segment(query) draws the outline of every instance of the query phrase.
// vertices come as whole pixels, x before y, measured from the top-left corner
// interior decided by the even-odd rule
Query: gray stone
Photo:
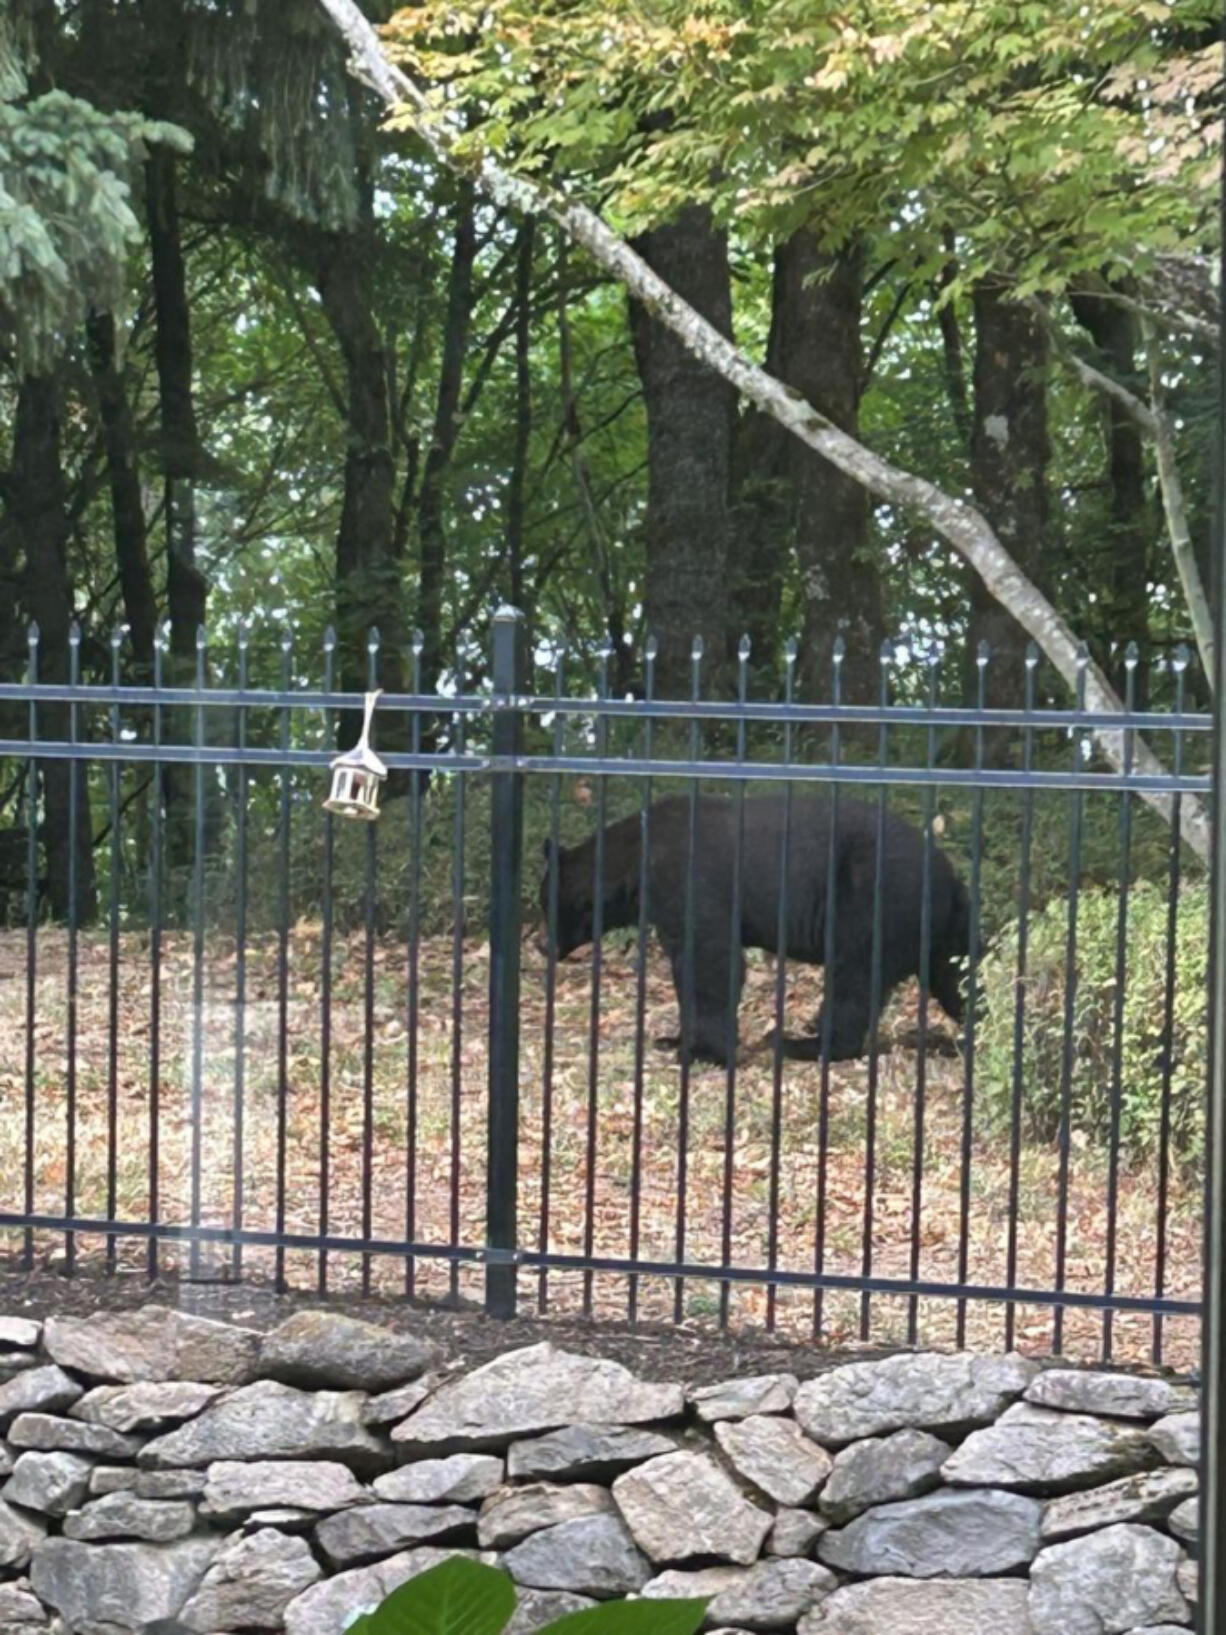
[[[1030,1578],[1030,1613],[1035,1635],[1120,1635],[1146,1624],[1189,1621],[1189,1609],[1177,1581],[1177,1569],[1185,1554],[1177,1542],[1152,1528],[1123,1524],[1043,1549],[1033,1562]]]
[[[403,1583],[443,1561],[458,1555],[496,1566],[497,1557],[466,1550],[423,1548],[401,1553],[371,1566],[339,1574],[323,1580],[295,1598],[286,1609],[284,1618],[286,1635],[341,1635],[360,1612],[372,1610],[388,1595]]]
[[[0,1568],[21,1570],[28,1564],[35,1547],[43,1541],[46,1533],[46,1525],[38,1515],[16,1508],[0,1497]]]
[[[1179,1412],[1163,1418],[1151,1427],[1149,1434],[1155,1447],[1168,1464],[1185,1466],[1198,1466],[1200,1454],[1200,1416],[1198,1412]]]
[[[1198,1485],[1196,1472],[1184,1469],[1162,1468],[1049,1501],[1044,1508],[1042,1531],[1044,1542],[1055,1542],[1110,1525],[1129,1522],[1144,1523],[1164,1520],[1181,1499],[1196,1492]]]
[[[698,1417],[706,1423],[732,1419],[740,1419],[756,1415],[785,1413],[790,1409],[799,1385],[798,1379],[791,1374],[781,1373],[729,1380],[695,1389],[689,1393],[688,1400]]]
[[[824,1533],[818,1544],[819,1560],[858,1576],[955,1577],[989,1577],[1010,1573],[1029,1564],[1039,1550],[1041,1507],[1038,1502],[1018,1494],[988,1490],[965,1492],[942,1490],[918,1498],[871,1508],[840,1530]]]
[[[941,1468],[944,1479],[952,1485],[1004,1487],[1031,1493],[1050,1494],[1072,1491],[1132,1474],[1158,1464],[1157,1451],[1144,1429],[1133,1425],[1021,1404],[1007,1410],[994,1427],[972,1433]]]
[[[32,1588],[40,1600],[60,1613],[71,1630],[83,1635],[94,1629],[143,1632],[160,1621],[176,1618],[221,1547],[221,1540],[196,1537],[164,1545],[144,1543],[91,1544],[60,1537],[45,1540],[35,1552],[30,1573]]]
[[[685,1406],[681,1386],[644,1384],[617,1362],[571,1354],[547,1342],[504,1355],[443,1386],[391,1433],[408,1453],[418,1455],[501,1449],[518,1439],[576,1423],[636,1424],[679,1417]]]
[[[141,1447],[141,1440],[98,1426],[41,1413],[27,1412],[19,1415],[13,1422],[8,1433],[9,1444],[15,1448],[48,1451],[61,1450],[88,1454],[107,1459],[129,1459],[135,1456]]]
[[[1196,1561],[1184,1558],[1178,1565],[1176,1575],[1178,1587],[1189,1603],[1196,1605],[1198,1598],[1198,1565]]]
[[[371,1397],[363,1408],[363,1423],[372,1426],[381,1426],[395,1423],[403,1419],[424,1401],[436,1387],[437,1381],[433,1376],[428,1376]]]
[[[676,1440],[656,1432],[635,1428],[580,1422],[537,1438],[514,1442],[508,1452],[507,1470],[512,1479],[535,1479],[608,1481],[625,1470],[656,1456],[676,1450]]]
[[[472,1511],[460,1506],[433,1506],[376,1502],[362,1505],[330,1515],[316,1525],[315,1537],[322,1552],[335,1567],[345,1567],[364,1563],[422,1543],[463,1537],[473,1531],[476,1518]]]
[[[1004,1408],[1025,1390],[1037,1371],[1037,1365],[1014,1354],[996,1358],[962,1354],[902,1353],[880,1359],[843,1365],[802,1384],[796,1395],[793,1411],[804,1429],[816,1442],[833,1447],[907,1427],[926,1429],[936,1434],[955,1433],[994,1422]]]
[[[504,1460],[499,1456],[480,1454],[457,1454],[441,1459],[419,1461],[376,1478],[373,1487],[379,1498],[390,1501],[416,1503],[470,1503],[487,1497],[502,1485],[505,1473]]]
[[[44,1347],[56,1363],[92,1379],[122,1384],[140,1381],[183,1380],[217,1384],[243,1384],[255,1378],[261,1338],[260,1332],[202,1318],[174,1309],[151,1305],[135,1311],[97,1313],[85,1318],[57,1317],[47,1319],[43,1337]]]
[[[319,1513],[286,1506],[250,1512],[242,1522],[242,1531],[249,1533],[265,1528],[274,1528],[287,1533],[308,1533],[319,1519]]]
[[[92,1541],[122,1538],[134,1538],[162,1544],[187,1536],[192,1530],[195,1518],[195,1508],[189,1501],[142,1499],[130,1493],[119,1492],[98,1499],[66,1516],[63,1525],[63,1536],[74,1539]]]
[[[358,1389],[376,1393],[414,1380],[439,1359],[436,1345],[409,1334],[394,1332],[329,1309],[297,1312],[266,1336],[261,1346],[259,1366],[261,1375],[305,1389]]]
[[[1196,1405],[1196,1392],[1190,1388],[1175,1385],[1165,1380],[1111,1372],[1067,1369],[1047,1369],[1040,1373],[1027,1389],[1024,1400],[1039,1406],[1126,1419],[1153,1419]]]
[[[805,1509],[782,1507],[778,1511],[766,1544],[767,1554],[776,1557],[809,1557],[816,1541],[827,1529],[829,1524],[825,1518]]]
[[[725,1455],[741,1477],[778,1503],[796,1506],[809,1504],[827,1479],[832,1468],[832,1459],[828,1453],[806,1437],[794,1419],[756,1415],[739,1420],[720,1421],[715,1426],[715,1437]]]
[[[24,1412],[35,1411],[54,1414],[68,1408],[82,1396],[83,1388],[56,1364],[25,1369],[0,1387],[0,1421],[7,1421]]]
[[[296,1459],[335,1459],[363,1473],[380,1471],[391,1461],[380,1437],[360,1422],[365,1399],[361,1393],[324,1391],[308,1394],[274,1381],[259,1381],[239,1389],[182,1426],[147,1444],[139,1454],[139,1464],[152,1469],[207,1465],[217,1460]]]
[[[1024,1580],[911,1580],[903,1578],[882,1578],[837,1589],[799,1622],[797,1635],[1034,1635],[1028,1611],[1028,1587]]]
[[[592,1607],[598,1604],[594,1599],[567,1591],[539,1590],[523,1587],[519,1589],[515,1612],[503,1631],[503,1635],[531,1635],[560,1618]]]
[[[132,1491],[136,1489],[139,1473],[131,1466],[95,1465],[89,1470],[88,1483],[88,1491],[90,1495],[96,1497],[119,1491]]]
[[[0,1381],[7,1382],[15,1378],[20,1374],[40,1366],[40,1360],[37,1353],[22,1351],[0,1351]]]
[[[1147,1625],[1129,1632],[1129,1635],[1188,1635],[1187,1626],[1178,1626],[1171,1624],[1164,1624],[1160,1625]]]
[[[287,1508],[316,1514],[336,1512],[365,1501],[367,1493],[347,1467],[333,1461],[217,1461],[207,1468],[200,1514],[225,1519],[236,1519],[267,1508]]]
[[[690,1572],[670,1570],[651,1580],[642,1591],[644,1599],[710,1599],[705,1619],[706,1628],[734,1626],[744,1630],[771,1630],[791,1627],[838,1586],[837,1576],[811,1561],[777,1559],[760,1562],[751,1567],[713,1567]]]
[[[205,1635],[212,1631],[239,1629],[280,1629],[287,1605],[321,1579],[322,1572],[304,1539],[290,1537],[270,1528],[259,1532],[230,1539],[210,1565],[199,1586],[178,1616],[183,1629]]]
[[[47,1624],[48,1618],[46,1610],[30,1590],[28,1580],[21,1580],[0,1585],[0,1628],[6,1625],[26,1626]]]
[[[1170,1531],[1177,1537],[1189,1543],[1195,1543],[1199,1534],[1199,1498],[1194,1496],[1182,1501],[1169,1515],[1168,1524]]]
[[[162,1471],[140,1471],[136,1473],[136,1494],[142,1498],[173,1499],[198,1499],[205,1492],[206,1478],[204,1470],[173,1469]]]
[[[516,1488],[507,1487],[492,1495],[483,1503],[478,1519],[478,1540],[482,1548],[499,1549],[512,1546],[531,1534],[564,1522],[609,1513],[614,1510],[613,1499],[607,1489],[593,1484],[575,1483],[563,1485],[539,1483]]]
[[[621,1596],[640,1590],[652,1575],[649,1563],[636,1547],[628,1529],[617,1515],[610,1513],[568,1521],[532,1534],[508,1552],[502,1563],[516,1582],[533,1588],[568,1590],[600,1599]]]
[[[916,1497],[939,1485],[941,1467],[952,1451],[948,1444],[929,1433],[907,1427],[888,1436],[855,1442],[841,1450],[834,1459],[832,1471],[819,1497],[819,1509],[831,1523],[843,1523],[877,1504]]]
[[[129,1386],[107,1385],[97,1387],[75,1402],[70,1409],[71,1417],[123,1433],[159,1430],[195,1416],[221,1395],[223,1387],[195,1382],[168,1381],[164,1382],[140,1382]]]
[[[696,1557],[748,1566],[756,1560],[774,1518],[748,1500],[709,1454],[677,1452],[656,1458],[618,1478],[613,1487],[614,1499],[637,1544],[655,1563],[680,1564]]]
[[[68,1452],[27,1452],[17,1460],[13,1473],[0,1493],[5,1502],[50,1515],[62,1516],[79,1505],[88,1491],[92,1468],[89,1460]]]
[[[41,1336],[43,1326],[41,1322],[17,1317],[0,1317],[0,1347],[5,1349],[32,1350],[38,1346]]]
[[[13,1453],[5,1443],[0,1442],[0,1478],[6,1477],[12,1474],[15,1462]]]

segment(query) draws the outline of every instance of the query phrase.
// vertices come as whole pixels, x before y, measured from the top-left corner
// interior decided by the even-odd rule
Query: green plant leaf
[[[367,1615],[349,1628],[358,1635],[498,1635],[515,1609],[515,1591],[508,1575],[483,1564],[457,1556],[414,1577],[393,1591],[374,1612]]]
[[[569,1614],[546,1626],[541,1635],[694,1635],[701,1625],[710,1599],[667,1600],[669,1599],[612,1602]]]

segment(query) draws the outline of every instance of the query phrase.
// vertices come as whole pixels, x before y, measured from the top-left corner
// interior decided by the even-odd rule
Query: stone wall
[[[638,1380],[621,1365],[539,1345],[442,1376],[430,1345],[328,1312],[300,1312],[267,1335],[156,1307],[84,1318],[0,1321],[0,1424],[5,1481],[0,1494],[0,1635],[176,1635],[283,1629],[290,1635],[334,1635],[390,1589],[455,1550],[504,1566],[521,1589],[514,1635],[603,1597],[709,1595],[711,1628],[828,1635],[1160,1635],[1193,1622],[1199,1420],[1193,1390],[1162,1378],[1041,1367],[1022,1358],[907,1354],[837,1366],[804,1383],[780,1373],[693,1389]]]

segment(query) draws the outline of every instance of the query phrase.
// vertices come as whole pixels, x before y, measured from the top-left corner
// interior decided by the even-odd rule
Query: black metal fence
[[[1209,716],[1190,708],[1191,668],[1182,650],[1148,666],[1139,709],[1137,654],[1119,654],[1126,713],[1099,717],[1085,709],[1086,660],[1071,696],[1032,651],[1006,671],[1020,696],[997,704],[996,661],[980,652],[968,708],[955,654],[888,645],[875,698],[845,701],[837,650],[824,703],[797,696],[790,651],[775,697],[751,697],[747,650],[728,660],[725,697],[709,699],[697,651],[689,700],[656,700],[649,646],[635,698],[610,695],[608,654],[572,686],[561,658],[528,664],[517,617],[496,616],[488,683],[386,693],[376,714],[377,748],[392,772],[378,824],[350,824],[322,810],[339,725],[361,701],[335,689],[330,645],[312,681],[281,645],[275,686],[251,685],[248,649],[201,655],[191,685],[129,685],[81,681],[75,643],[68,681],[18,683],[0,686],[9,928],[0,937],[0,1224],[27,1265],[57,1247],[66,1260],[200,1277],[268,1275],[283,1284],[484,1298],[487,1307],[754,1325],[821,1336],[1011,1345],[1192,1363],[1198,1349],[1207,898],[1202,861],[1184,844],[1208,791]],[[950,999],[945,932],[957,921],[960,1003]],[[911,914],[916,948],[900,967],[889,937]],[[947,856],[966,895],[942,904]],[[655,1028],[678,1032],[680,1053],[656,1049]],[[867,867],[844,866],[851,832]]]

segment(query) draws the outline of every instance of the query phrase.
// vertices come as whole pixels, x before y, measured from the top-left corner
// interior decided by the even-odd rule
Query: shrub
[[[505,1573],[458,1555],[416,1576],[390,1593],[379,1607],[360,1616],[348,1626],[349,1635],[499,1635],[514,1612],[516,1598],[512,1581]],[[546,1626],[545,1635],[695,1635],[707,1608],[706,1600],[640,1600],[632,1602],[608,1602],[561,1618]]]
[[[1185,882],[1179,902],[1175,938],[1175,974],[1168,1064],[1166,994],[1169,935],[1167,894],[1164,886],[1145,880],[1128,890],[1125,935],[1125,986],[1120,1048],[1120,1124],[1122,1148],[1134,1159],[1152,1154],[1159,1146],[1164,1092],[1169,1077],[1172,1150],[1188,1160],[1202,1155],[1207,1014],[1208,898],[1203,881]],[[1071,1004],[1070,1129],[1097,1145],[1106,1145],[1112,1119],[1119,893],[1093,887],[1080,894]],[[1054,897],[1030,918],[1023,1002],[1020,1060],[1022,1117],[1038,1139],[1054,1139],[1060,1131],[1069,979],[1067,960],[1068,900]],[[1019,926],[1015,920],[998,936],[980,967],[981,1010],[976,1049],[978,1099],[990,1126],[1008,1128],[1014,1090],[1014,1048]]]

